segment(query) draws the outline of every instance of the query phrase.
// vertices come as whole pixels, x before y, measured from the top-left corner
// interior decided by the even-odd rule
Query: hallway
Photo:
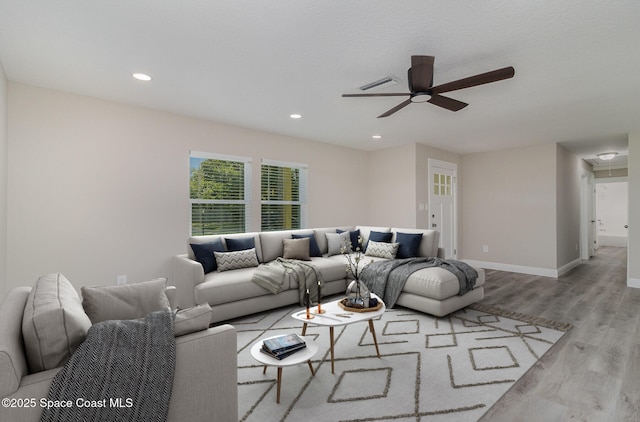
[[[491,270],[486,270],[485,298],[481,303],[500,307],[509,310],[573,324],[573,328],[522,378],[485,415],[481,421],[636,421],[640,416],[640,391],[637,387],[640,376],[640,289],[627,288],[627,249],[620,247],[601,247],[591,259],[557,279]]]

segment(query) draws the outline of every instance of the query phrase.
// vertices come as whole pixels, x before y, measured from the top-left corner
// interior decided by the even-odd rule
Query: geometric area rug
[[[263,375],[263,366],[252,358],[250,352],[252,344],[266,337],[288,333],[301,333],[301,323],[289,316],[300,306],[286,307],[229,321],[238,331],[238,388],[240,421],[315,421],[337,422],[376,421],[412,422],[421,421],[476,421],[570,329],[569,325],[476,304],[441,318],[400,307],[387,309],[383,316],[374,322],[381,358],[377,357],[367,322],[335,327],[335,374],[331,373],[328,328],[309,325],[306,334],[318,343],[320,351],[311,359],[316,375],[312,376],[307,364],[283,367],[280,405],[275,403],[277,368],[269,367]]]

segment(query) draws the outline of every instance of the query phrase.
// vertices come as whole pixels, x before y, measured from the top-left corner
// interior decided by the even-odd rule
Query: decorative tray
[[[378,304],[376,306],[367,308],[357,308],[348,306],[344,303],[347,303],[347,298],[345,298],[338,302],[339,306],[343,309],[347,311],[354,312],[362,313],[363,312],[373,312],[379,310],[382,306],[382,302],[378,300]]]

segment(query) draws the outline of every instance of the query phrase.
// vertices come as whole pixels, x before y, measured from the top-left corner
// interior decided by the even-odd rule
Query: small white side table
[[[306,344],[305,348],[292,354],[281,360],[272,357],[260,351],[264,342],[267,338],[258,341],[251,347],[251,354],[253,358],[264,365],[263,373],[266,373],[267,366],[273,366],[277,367],[277,393],[276,402],[280,403],[280,397],[282,378],[282,368],[286,366],[291,366],[307,362],[312,375],[315,376],[315,372],[310,359],[318,352],[318,344],[310,337],[303,337]]]

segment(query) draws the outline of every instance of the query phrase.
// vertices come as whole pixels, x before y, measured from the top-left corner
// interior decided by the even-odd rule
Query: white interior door
[[[429,214],[430,228],[440,231],[439,246],[443,248],[445,252],[445,258],[457,259],[457,217],[456,202],[457,180],[457,164],[438,160],[429,159],[428,163],[429,175]]]

